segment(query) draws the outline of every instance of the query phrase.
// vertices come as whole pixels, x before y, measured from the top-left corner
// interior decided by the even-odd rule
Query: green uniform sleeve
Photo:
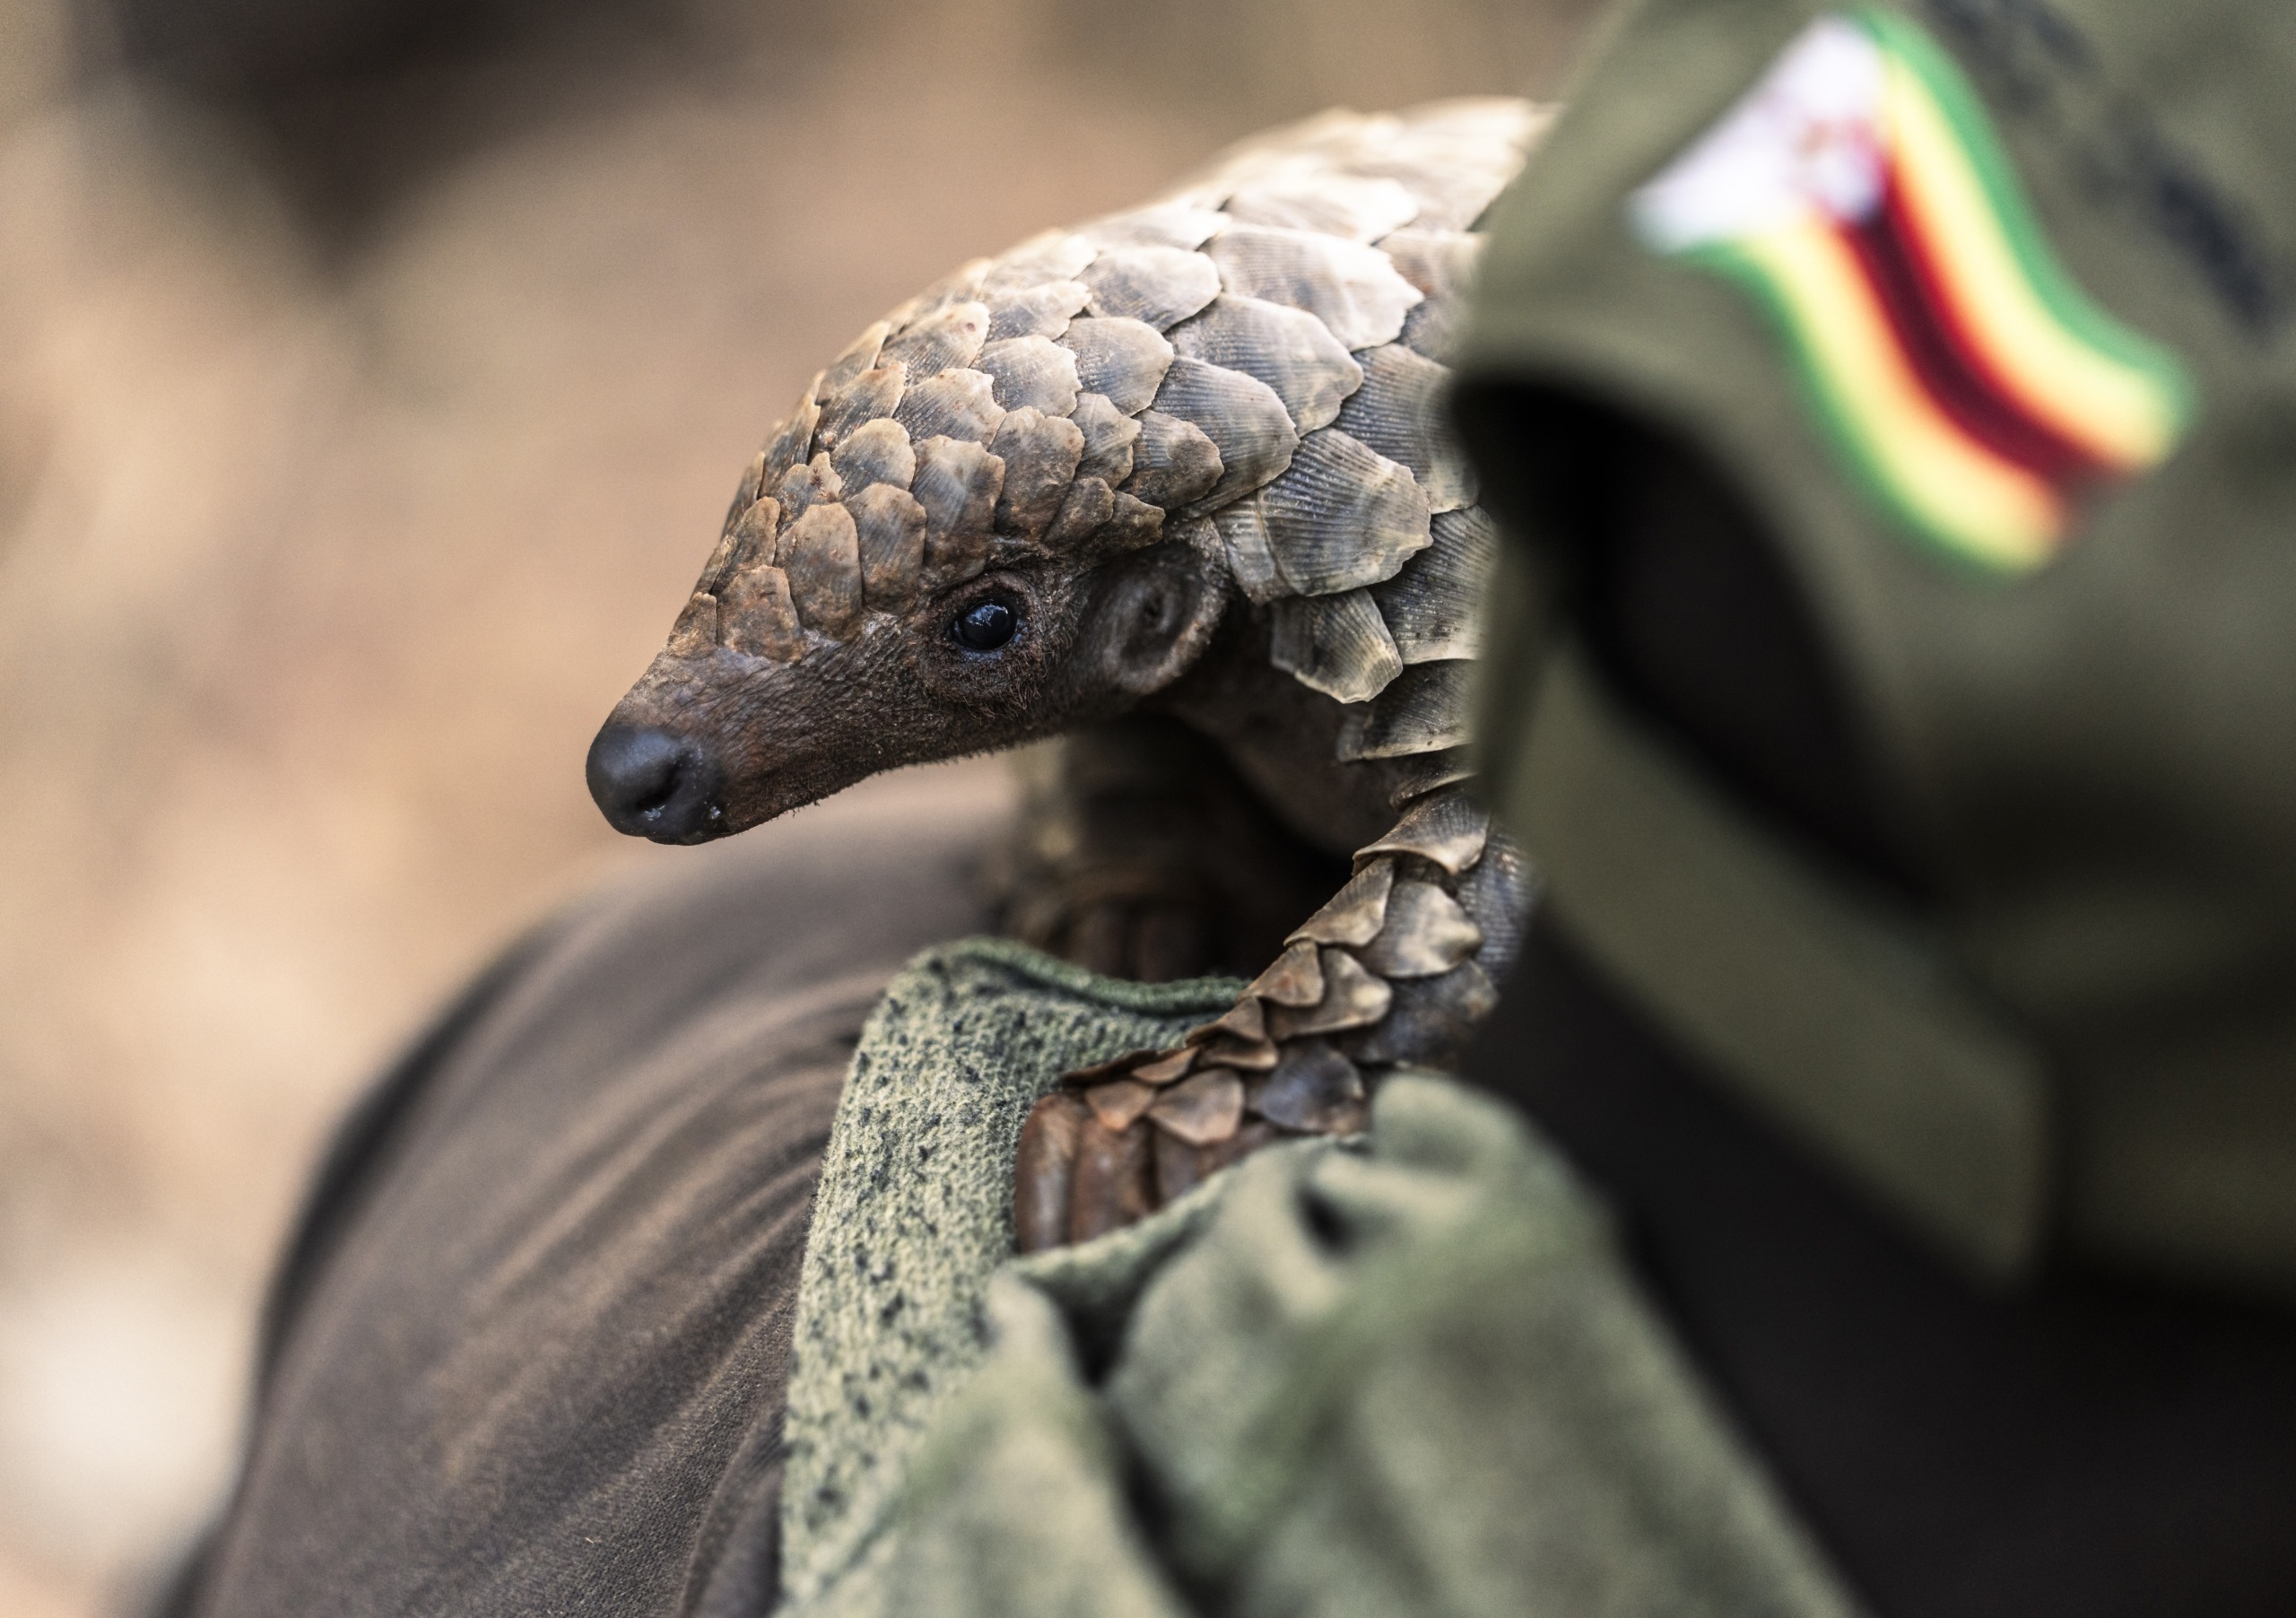
[[[1497,207],[1457,363],[1457,413],[1509,544],[1493,596],[1480,738],[1502,814],[1544,871],[1556,922],[1752,1104],[1972,1272],[2011,1281],[2059,1252],[2282,1293],[2296,1286],[2296,486],[2287,479],[2296,217],[2283,178],[2296,163],[2296,11],[2258,1],[1812,4],[1810,0],[1644,0],[1621,15],[1529,170]],[[1834,684],[1935,891],[1918,900],[1881,890],[1735,801],[1590,659],[1575,559],[1604,543],[1600,523],[1567,494],[1589,445],[1631,427],[1693,453],[1743,498],[1807,610]]]

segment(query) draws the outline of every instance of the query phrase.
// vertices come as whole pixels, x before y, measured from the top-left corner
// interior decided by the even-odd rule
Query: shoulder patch
[[[1647,247],[1726,276],[1751,293],[1777,323],[1820,424],[1865,489],[1911,534],[1990,575],[2022,575],[2048,562],[2066,543],[2073,505],[2084,490],[2149,470],[2172,452],[2191,418],[2191,386],[2177,356],[2100,309],[2070,277],[2044,237],[1981,102],[1952,59],[1910,20],[1867,7],[1819,18],[1790,42],[1761,79],[1711,127],[1629,198],[1629,222]]]

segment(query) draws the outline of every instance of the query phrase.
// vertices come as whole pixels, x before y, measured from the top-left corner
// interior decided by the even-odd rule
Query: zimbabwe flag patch
[[[1979,100],[1956,65],[1918,25],[1891,13],[1866,10],[1820,18],[1796,37],[1745,97],[1630,199],[1630,222],[1649,248],[1721,274],[1746,289],[1773,315],[1827,434],[1874,497],[1916,535],[1994,575],[2021,575],[2047,562],[2065,543],[2073,505],[2083,490],[2151,469],[2172,451],[2191,416],[2190,387],[2175,355],[2105,313],[2069,277],[2045,239]]]

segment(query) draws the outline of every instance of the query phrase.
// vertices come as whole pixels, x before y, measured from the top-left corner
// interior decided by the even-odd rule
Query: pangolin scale
[[[1391,822],[1355,851],[1344,886],[1298,926],[1231,1010],[1169,1052],[1139,1052],[1062,1080],[1031,1114],[1020,1143],[1014,1220],[1023,1250],[1087,1238],[1136,1218],[1257,1146],[1289,1135],[1359,1130],[1378,1075],[1397,1065],[1448,1059],[1490,1008],[1528,902],[1524,862],[1466,796],[1465,685],[1494,533],[1436,408],[1444,348],[1478,242],[1473,228],[1547,120],[1529,103],[1484,99],[1372,117],[1336,111],[1248,142],[1163,198],[973,261],[869,327],[819,373],[745,472],[717,546],[657,664],[616,711],[592,755],[593,790],[622,829],[685,842],[737,829],[884,768],[1051,735],[1146,707],[1212,735],[1248,780],[1288,782],[1287,818],[1312,839]]]

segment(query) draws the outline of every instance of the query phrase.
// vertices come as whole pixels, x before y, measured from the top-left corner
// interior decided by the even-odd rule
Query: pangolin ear
[[[1127,556],[1103,570],[1103,583],[1083,639],[1106,687],[1137,700],[1170,684],[1187,670],[1208,643],[1226,605],[1228,582],[1224,568],[1215,566],[1194,546],[1167,543]]]

